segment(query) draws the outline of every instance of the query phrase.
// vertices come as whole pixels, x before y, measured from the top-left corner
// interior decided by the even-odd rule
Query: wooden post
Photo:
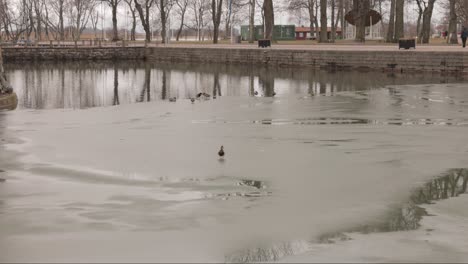
[[[53,46],[53,42],[54,41],[50,40],[50,45],[51,49]]]

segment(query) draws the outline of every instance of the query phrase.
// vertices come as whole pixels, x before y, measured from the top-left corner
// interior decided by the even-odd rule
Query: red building
[[[296,27],[295,30],[296,40],[304,40],[311,39],[315,39],[318,38],[314,35],[311,36],[310,31],[311,31],[310,27]],[[341,38],[342,34],[341,28],[336,28],[336,36]],[[328,27],[327,30],[327,35],[330,40],[331,37],[331,27]],[[320,28],[317,29],[320,31]]]

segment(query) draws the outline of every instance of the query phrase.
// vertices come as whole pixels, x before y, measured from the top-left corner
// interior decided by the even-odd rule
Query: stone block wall
[[[196,47],[77,47],[56,47],[52,48],[42,47],[25,47],[3,48],[3,55],[6,62],[11,61],[54,60],[60,61],[73,60],[147,60],[154,62],[216,63],[226,64],[257,65],[280,67],[307,67],[337,69],[351,69],[408,72],[420,71],[429,72],[444,72],[468,74],[468,52],[459,51],[445,52],[440,52],[409,50],[380,51],[309,50],[289,49],[231,48],[225,48],[201,47]]]
[[[240,48],[236,49],[218,48],[201,48],[155,47],[148,50],[147,57],[149,61],[155,61],[202,63],[215,63],[236,64],[263,65],[279,67],[313,67],[318,68],[376,70],[404,72],[423,71],[450,72],[468,74],[468,53],[464,52],[424,52],[412,50],[378,51],[343,51],[278,49],[252,49]]]
[[[144,47],[81,47],[77,48],[69,47],[55,47],[51,48],[45,47],[16,47],[12,48],[3,48],[3,56],[5,61],[32,61],[37,60],[44,61],[55,60],[59,61],[74,60],[115,60],[113,59],[122,60],[141,60],[145,59],[145,53],[146,51]]]

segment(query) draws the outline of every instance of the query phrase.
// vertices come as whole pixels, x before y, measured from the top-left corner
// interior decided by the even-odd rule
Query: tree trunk
[[[65,40],[64,21],[64,0],[60,0],[59,5],[59,28],[60,40],[63,41]]]
[[[449,29],[448,31],[450,35],[450,38],[447,37],[447,41],[451,44],[458,44],[457,27],[457,21],[456,4],[456,0],[450,0],[450,12]]]
[[[119,97],[119,93],[118,88],[119,84],[118,79],[118,71],[116,66],[114,66],[114,92],[113,105],[118,105],[120,104]]]
[[[179,41],[180,39],[181,34],[184,26],[185,20],[185,16],[187,8],[188,3],[189,2],[185,1],[181,4],[183,5],[179,4],[180,10],[181,8],[181,13],[180,24],[179,28],[177,32],[176,39],[176,41]],[[179,3],[178,0],[177,3]]]
[[[34,7],[36,15],[36,29],[35,34],[36,40],[41,41],[42,39],[42,16],[41,7],[37,6],[41,4],[42,3],[38,3],[38,1],[34,1]]]
[[[386,42],[394,42],[394,38],[395,20],[395,12],[396,0],[391,0],[390,14],[389,18],[389,22],[387,32]]]
[[[435,0],[428,0],[428,4],[423,13],[423,20],[421,32],[421,38],[422,43],[429,43],[430,36],[431,30],[431,23],[433,11]]]
[[[416,36],[420,36],[421,27],[421,23],[423,12],[423,10],[421,4],[419,0],[416,0],[416,1],[418,8],[418,16],[417,21]]]
[[[464,9],[463,11],[465,15],[465,18],[463,22],[462,22],[465,27],[468,27],[468,0],[465,0],[463,1]]]
[[[222,8],[222,6],[223,0],[212,0],[212,11],[213,31],[213,43],[216,44],[218,43],[219,35],[219,28],[221,20]]]
[[[314,23],[315,19],[314,8],[314,1],[312,0],[308,0],[308,9],[309,17],[310,33],[311,39],[315,34],[315,30]]]
[[[182,13],[181,18],[181,20],[179,28],[177,32],[176,39],[176,41],[179,41],[180,40],[180,36],[182,32],[184,24],[184,21],[185,13],[186,12]]]
[[[319,41],[320,43],[324,43],[328,42],[328,38],[327,21],[327,0],[320,0],[320,36]]]
[[[132,16],[132,23],[131,36],[131,40],[134,41],[136,40],[136,32],[137,20],[136,16],[135,11],[133,11]]]
[[[117,23],[117,13],[118,1],[116,0],[109,2],[111,3],[112,13],[113,34],[112,41],[118,41],[119,39]]]
[[[370,4],[369,0],[354,0],[353,5],[353,9],[356,15],[355,19],[356,27],[356,32],[355,41],[358,42],[365,42],[365,31],[366,21],[367,15],[370,9]]]
[[[320,30],[318,20],[319,3],[319,1],[317,0],[315,0],[315,13],[314,17],[315,29],[315,35],[318,40],[320,37]]]
[[[167,43],[167,16],[165,6],[165,0],[160,0],[160,11],[161,27],[162,25],[161,32],[161,42],[164,43],[162,44]]]
[[[149,42],[150,40],[151,42],[151,30],[149,24],[149,7],[147,6],[145,7],[146,11],[146,13],[144,12],[142,7],[139,3],[138,0],[134,0],[135,6],[139,14],[142,25],[145,32],[145,40]]]
[[[255,20],[255,12],[256,0],[250,0],[250,6],[249,25],[249,39],[248,37],[249,43],[254,43],[255,37],[255,24],[254,26]]]
[[[231,35],[231,25],[232,13],[231,7],[232,9],[232,3],[229,2],[229,0],[225,2],[228,10],[228,14],[226,16],[224,25],[225,25],[224,35],[224,39],[229,39]]]
[[[339,7],[341,12],[340,15],[341,39],[345,39],[345,31],[346,33],[345,26],[345,21],[344,16],[345,18],[345,13],[344,0],[339,0]]]
[[[331,0],[331,42],[333,42],[334,44],[336,37],[336,32],[335,15],[335,0]]]
[[[394,40],[396,43],[399,39],[404,37],[404,1],[406,0],[396,0],[395,13],[395,35]]]
[[[273,40],[274,20],[274,16],[273,1],[271,0],[264,0],[263,8],[264,12],[265,20],[265,27],[264,38],[266,39]]]

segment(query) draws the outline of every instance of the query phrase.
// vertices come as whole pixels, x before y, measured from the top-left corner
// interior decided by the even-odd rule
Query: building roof
[[[309,27],[296,27],[295,30],[296,33],[309,32],[311,31],[311,28]],[[339,27],[337,27],[336,30],[336,32],[341,32],[341,28]],[[331,29],[331,27],[327,27],[327,31],[329,32],[333,31]],[[318,28],[318,31],[320,31],[320,28]]]

